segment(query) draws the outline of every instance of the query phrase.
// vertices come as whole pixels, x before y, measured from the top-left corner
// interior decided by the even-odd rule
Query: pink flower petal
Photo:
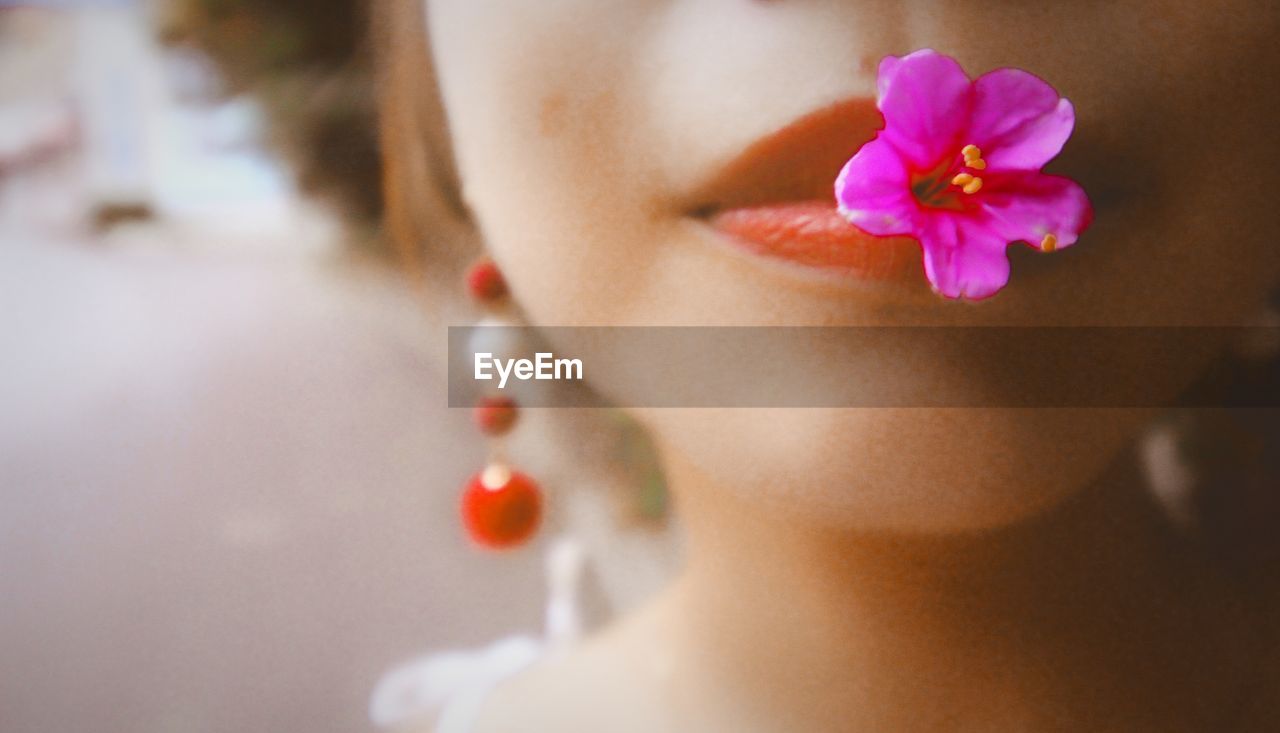
[[[934,289],[948,298],[983,299],[996,293],[1007,284],[1010,272],[1006,241],[975,222],[957,216],[929,216],[928,224],[920,239],[923,250],[925,274]]]
[[[865,145],[845,164],[835,183],[835,196],[841,214],[849,221],[870,234],[884,236],[914,234],[917,227],[918,206],[911,194],[909,174],[900,155],[890,144],[878,138]]]
[[[1070,102],[1062,98],[1048,83],[1028,72],[1016,69],[1000,69],[981,76],[973,85],[973,109],[965,142],[977,145],[981,150],[990,170],[1039,170],[1059,153],[1072,132],[1074,125],[1074,111]]]
[[[1069,179],[1041,174],[1039,169],[1059,153],[1074,128],[1074,109],[1050,85],[1028,72],[1002,68],[971,82],[953,59],[927,49],[901,57],[888,57],[880,64],[878,105],[885,118],[885,129],[846,163],[835,184],[835,194],[841,215],[860,228],[879,236],[913,236],[923,248],[926,277],[938,293],[951,298],[982,299],[1006,286],[1010,271],[1007,244],[1019,240],[1043,248],[1048,234],[1056,247],[1071,246],[1092,220],[1092,207],[1082,188]],[[962,167],[961,149],[970,143],[981,148],[984,163]],[[962,195],[958,192],[957,171],[982,178],[981,185]]]
[[[925,48],[902,57],[887,56],[880,64],[878,75],[878,106],[884,116],[886,125],[881,135],[905,156],[917,170],[933,169],[943,158],[955,155],[964,143],[958,140],[966,129],[972,101],[971,82],[956,60]]]
[[[1038,247],[1046,234],[1054,234],[1058,249],[1073,244],[1092,221],[1092,206],[1083,189],[1071,179],[1031,172],[1019,172],[987,177],[990,184],[983,192],[982,207],[988,218],[988,225],[994,234],[1009,242],[1021,240]]]

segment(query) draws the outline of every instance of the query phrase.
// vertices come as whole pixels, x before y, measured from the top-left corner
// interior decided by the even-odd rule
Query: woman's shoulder
[[[542,640],[528,636],[510,636],[479,649],[434,653],[406,663],[385,674],[377,685],[370,701],[370,718],[377,726],[405,733],[469,733],[493,689],[531,665],[545,654],[545,645]]]
[[[664,660],[661,625],[652,604],[563,650],[549,654],[535,664],[496,686],[480,708],[473,733],[505,733],[515,730],[544,730],[568,733],[608,731],[677,731],[673,716],[678,705],[663,692]]]
[[[580,541],[564,535],[550,542],[546,549],[547,594],[543,634],[515,634],[478,648],[429,653],[392,669],[378,681],[370,701],[369,716],[378,727],[406,733],[466,733],[486,727],[478,722],[485,710],[502,710],[507,688],[519,691],[525,678],[537,679],[542,675],[525,673],[531,668],[556,664],[568,649],[577,647],[584,621],[584,613],[590,605],[581,597],[586,558]],[[518,706],[519,716],[503,722],[493,730],[561,730],[533,725]]]

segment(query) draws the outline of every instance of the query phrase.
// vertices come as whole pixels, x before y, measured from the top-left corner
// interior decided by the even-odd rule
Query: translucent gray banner
[[[573,327],[545,328],[478,326],[449,328],[449,406],[468,407],[483,395],[507,395],[530,407],[636,406],[647,407],[1157,407],[1176,403],[1187,406],[1278,407],[1280,399],[1273,368],[1265,358],[1226,367],[1220,355],[1241,344],[1263,356],[1280,347],[1280,328],[1140,327],[977,327]]]

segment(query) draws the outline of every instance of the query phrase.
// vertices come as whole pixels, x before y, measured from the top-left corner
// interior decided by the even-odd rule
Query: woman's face
[[[1280,156],[1273,138],[1276,8],[1265,0],[1206,3],[1194,0],[1039,2],[1012,0],[943,3],[899,0],[427,0],[430,38],[467,204],[522,307],[535,325],[1218,325],[1238,323],[1260,304],[1278,276],[1267,224]],[[753,144],[818,110],[849,101],[846,145],[854,149],[873,134],[877,120],[867,116],[880,58],[928,47],[956,57],[972,76],[1006,65],[1045,77],[1077,107],[1076,134],[1049,170],[1079,179],[1093,199],[1098,219],[1077,245],[1049,256],[1013,245],[1011,283],[995,297],[977,303],[946,300],[932,293],[920,271],[919,249],[906,249],[907,264],[873,281],[747,252],[708,225],[708,181],[724,186],[726,166],[739,165],[744,182],[756,174],[740,158]],[[1133,435],[1148,414],[1138,410],[988,409],[640,410],[671,459],[749,495],[862,526],[917,530],[990,526],[1017,519],[1085,486]],[[967,380],[964,354],[912,354],[909,370],[869,358],[854,364],[796,360],[796,380],[812,369],[822,377]],[[832,182],[843,160],[804,159],[805,175]],[[1202,353],[1175,367],[1187,380],[1209,355]],[[605,394],[622,387],[596,374]]]

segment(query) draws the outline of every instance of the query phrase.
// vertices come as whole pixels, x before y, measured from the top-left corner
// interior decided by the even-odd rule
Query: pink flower
[[[1007,244],[1020,240],[1046,253],[1073,244],[1092,219],[1092,208],[1082,188],[1070,179],[1041,173],[1041,168],[1058,154],[1074,128],[1074,108],[1047,83],[1022,69],[998,69],[971,81],[955,60],[927,48],[902,57],[885,57],[878,71],[878,104],[885,126],[847,162],[834,184],[839,211],[854,225],[875,236],[912,236],[922,245],[926,277],[936,291],[950,298],[984,299],[1008,284],[1009,268]]]

